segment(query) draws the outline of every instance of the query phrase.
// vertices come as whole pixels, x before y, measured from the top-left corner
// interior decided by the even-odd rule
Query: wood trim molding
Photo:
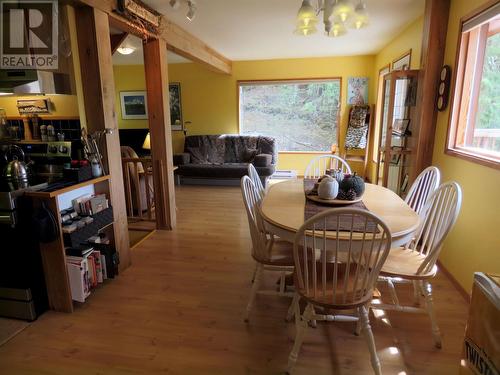
[[[83,90],[88,133],[109,128],[116,130],[112,134],[106,135],[104,140],[106,147],[103,149],[105,164],[111,177],[107,188],[112,206],[115,225],[113,226],[116,249],[120,255],[120,269],[122,270],[128,267],[131,263],[127,217],[121,160],[120,145],[115,109],[115,91],[109,30],[109,23],[107,14],[99,9],[88,7],[82,7],[75,9],[78,44],[80,58]]]
[[[126,38],[129,34],[126,32],[124,32],[120,34],[114,34],[110,35],[111,47],[111,51],[113,55]]]
[[[460,124],[460,120],[456,119],[457,127],[454,123],[456,118],[459,117],[461,112],[462,92],[471,90],[464,90],[464,77],[466,66],[465,61],[468,57],[469,48],[462,48],[466,45],[468,46],[470,42],[470,34],[461,32],[463,24],[485,10],[496,4],[499,0],[492,0],[475,9],[460,19],[458,27],[458,34],[456,51],[450,91],[449,96],[450,96],[448,120],[446,139],[444,150],[445,154],[447,155],[495,169],[500,170],[500,161],[487,155],[481,155],[480,153],[468,152],[467,149],[463,149],[456,146],[459,133],[458,126],[465,127],[464,123]]]
[[[167,58],[165,42],[159,38],[146,42],[143,46],[147,96],[148,96],[148,119],[151,136],[151,146],[153,165],[153,179],[154,187],[157,229],[173,229],[176,225],[176,212],[172,142],[172,137],[170,129],[170,112],[168,92],[168,75]]]
[[[438,112],[435,103],[440,74],[444,59],[450,4],[450,0],[426,0],[423,33],[421,60],[421,72],[418,79],[417,99],[419,106],[416,116],[417,122],[420,124],[419,129],[419,141],[417,146],[414,172],[415,176],[410,176],[410,180],[414,179],[418,173],[426,167],[432,164],[437,117]]]
[[[141,29],[128,20],[118,14],[114,11],[117,7],[117,0],[72,0],[73,5],[83,4],[100,10],[106,13],[109,17],[110,24],[124,31],[142,37],[147,36],[164,40],[167,44],[167,49],[193,61],[197,62],[218,73],[228,74],[232,74],[232,62],[228,59],[210,47],[202,41],[175,24],[162,15],[158,36]]]
[[[444,266],[440,260],[438,260],[437,263],[439,270],[450,280],[453,285],[468,304],[470,304],[471,298],[471,297],[470,293],[465,290],[448,269]]]

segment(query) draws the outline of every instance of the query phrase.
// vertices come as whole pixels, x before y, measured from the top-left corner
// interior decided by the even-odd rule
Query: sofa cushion
[[[224,137],[219,135],[195,135],[193,136],[187,136],[185,139],[185,152],[189,152],[190,147],[198,148],[202,149],[206,151],[207,158],[206,159],[208,163],[220,164],[224,163],[225,144]]]
[[[191,156],[191,163],[196,164],[208,164],[208,154],[205,147],[201,146],[202,147],[186,147],[187,151]]]
[[[248,163],[226,163],[222,165],[206,164],[191,164],[179,166],[177,173],[179,175],[187,177],[214,178],[240,178],[247,174],[248,168]],[[269,166],[265,167],[257,167],[257,172],[262,176],[269,176],[274,173],[275,167],[273,166]]]
[[[257,154],[257,149],[245,148],[243,151],[242,160],[243,162],[248,163],[252,163],[254,160]]]
[[[254,166],[259,167],[266,167],[271,165],[272,163],[272,155],[266,154],[258,154],[260,155],[256,155],[253,161]]]
[[[246,149],[257,149],[258,136],[226,135],[224,135],[225,143],[225,150],[224,163],[238,163],[245,162],[245,157]]]

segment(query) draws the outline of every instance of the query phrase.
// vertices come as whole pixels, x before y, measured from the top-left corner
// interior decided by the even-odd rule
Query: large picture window
[[[258,134],[274,137],[277,141],[279,151],[313,152],[330,151],[332,146],[337,144],[339,113],[341,93],[341,78],[331,79],[287,81],[238,82],[239,98],[239,118],[240,134]]]
[[[459,43],[458,59],[456,67],[455,89],[451,113],[447,152],[490,165],[498,167],[500,162],[500,3],[489,8],[478,12],[473,16],[461,21],[461,33]]]

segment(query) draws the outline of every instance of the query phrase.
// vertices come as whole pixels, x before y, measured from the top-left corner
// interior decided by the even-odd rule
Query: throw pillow
[[[266,167],[271,165],[272,161],[272,155],[266,154],[260,154],[255,156],[253,163],[256,167]]]
[[[191,154],[191,162],[194,164],[208,164],[208,155],[206,149],[203,147],[187,147],[187,151]]]
[[[242,152],[242,161],[248,163],[252,163],[254,159],[257,154],[257,149],[248,148],[244,148]]]

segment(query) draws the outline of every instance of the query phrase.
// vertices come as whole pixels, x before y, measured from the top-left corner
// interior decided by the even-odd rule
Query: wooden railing
[[[122,165],[124,180],[124,185],[128,220],[151,221],[155,221],[154,187],[153,180],[154,169],[152,160],[148,158],[122,158]]]
[[[500,129],[474,129],[473,138],[473,146],[483,149],[499,152],[500,144]]]

